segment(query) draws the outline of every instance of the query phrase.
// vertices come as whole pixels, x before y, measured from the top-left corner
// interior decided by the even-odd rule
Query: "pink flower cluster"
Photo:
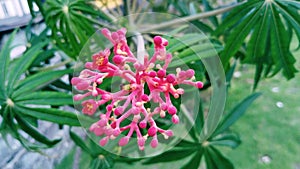
[[[144,64],[140,63],[130,50],[125,35],[127,30],[123,28],[115,32],[111,32],[107,29],[102,29],[102,33],[114,46],[112,59],[113,63],[109,62],[109,58],[111,54],[109,48],[92,56],[92,62],[87,62],[84,69],[78,77],[74,77],[71,81],[72,85],[78,89],[76,90],[87,91],[83,94],[78,94],[73,97],[76,102],[89,96],[95,98],[82,101],[83,113],[92,116],[100,105],[106,104],[106,113],[100,115],[100,120],[90,126],[90,131],[99,136],[104,136],[99,143],[102,146],[106,145],[109,139],[114,139],[120,135],[124,131],[128,131],[127,135],[119,139],[119,146],[123,146],[128,143],[134,132],[136,133],[139,149],[143,151],[146,141],[150,136],[152,139],[150,144],[154,149],[158,144],[157,134],[160,133],[166,138],[173,136],[172,130],[165,130],[157,126],[153,116],[158,114],[161,118],[165,118],[167,112],[172,118],[172,122],[175,124],[179,123],[179,119],[176,107],[171,103],[170,94],[175,98],[179,98],[185,91],[181,88],[174,88],[179,84],[185,84],[200,88],[204,87],[201,81],[194,82],[194,70],[190,69],[186,71],[177,69],[177,74],[167,74],[166,70],[172,59],[172,55],[166,52],[167,40],[159,36],[153,38],[155,51],[153,57],[149,58],[148,56],[144,56]],[[113,93],[103,90],[97,86],[102,83],[104,78],[118,76],[127,81],[127,83],[121,87],[120,91]],[[151,101],[158,106],[152,110],[149,108],[145,108],[144,104]],[[123,120],[131,118],[132,120],[130,124],[122,125]],[[145,86],[149,86],[150,94],[146,94],[144,91]],[[164,62],[164,65],[156,64],[158,60]],[[144,136],[142,130],[148,131]],[[132,70],[134,67],[135,71]]]

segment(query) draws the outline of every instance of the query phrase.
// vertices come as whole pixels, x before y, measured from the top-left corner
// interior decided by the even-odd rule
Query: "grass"
[[[268,79],[263,79],[260,83],[256,91],[264,93],[261,97],[254,102],[247,112],[237,123],[232,126],[232,129],[240,134],[243,143],[235,150],[223,150],[229,159],[231,159],[237,169],[300,169],[300,160],[299,156],[300,150],[300,83],[300,75],[296,73],[296,77],[288,81],[281,75],[276,75],[275,77]],[[240,96],[246,96],[251,93],[251,88],[253,84],[254,67],[242,67],[238,68],[242,75],[240,78],[233,79],[231,88],[229,91],[229,95],[227,108],[232,106],[240,100],[244,98]],[[300,51],[294,52],[294,54],[298,61],[296,64],[297,69],[300,70],[300,60],[299,62]],[[275,104],[284,104],[281,108]],[[261,160],[266,157],[270,159],[265,161]]]

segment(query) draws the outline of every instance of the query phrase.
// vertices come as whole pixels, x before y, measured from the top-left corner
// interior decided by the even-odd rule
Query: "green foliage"
[[[236,133],[228,131],[229,127],[240,117],[251,104],[260,94],[254,93],[243,100],[226,116],[219,125],[217,129],[209,138],[201,143],[196,139],[192,141],[182,140],[172,149],[159,155],[146,160],[143,164],[150,164],[173,161],[185,158],[192,156],[191,160],[180,168],[184,169],[189,167],[195,169],[199,167],[202,156],[204,156],[207,168],[208,169],[234,169],[233,165],[228,159],[224,157],[220,151],[216,149],[216,146],[224,146],[232,148],[236,148],[241,142],[239,137]],[[204,124],[203,121],[203,112],[201,104],[200,104],[198,116],[196,120],[196,123],[191,130],[189,134],[194,138],[199,138],[202,129]]]
[[[27,148],[33,150],[37,150],[40,148],[45,148],[52,147],[60,141],[59,139],[51,140],[38,131],[37,120],[39,119],[49,121],[60,124],[64,124],[72,126],[80,126],[77,115],[73,113],[53,108],[48,108],[48,106],[73,105],[72,96],[68,94],[54,91],[38,91],[53,81],[60,78],[62,76],[72,72],[71,70],[38,72],[34,74],[29,73],[30,68],[35,59],[41,54],[43,48],[46,44],[45,42],[41,42],[27,49],[21,56],[14,60],[10,60],[11,44],[15,36],[16,30],[10,37],[9,39],[2,49],[0,54],[1,66],[0,102],[1,108],[1,115],[3,119],[1,123],[0,131],[3,136],[10,134],[21,142],[22,145]],[[23,131],[40,143],[31,143],[24,136],[20,134],[21,129]],[[32,105],[38,106],[43,105],[48,105],[44,108],[33,108]]]
[[[226,32],[225,37],[225,49],[221,53],[221,59],[223,64],[227,65],[231,57],[235,55],[240,49],[244,42],[246,41],[246,53],[244,58],[240,58],[246,63],[255,64],[257,68],[256,70],[254,88],[255,89],[264,71],[264,77],[276,75],[281,70],[283,71],[283,75],[288,79],[292,79],[297,71],[294,65],[296,61],[290,50],[290,46],[292,31],[294,31],[300,41],[300,31],[299,2],[295,1],[269,0],[271,1],[253,0],[245,3],[235,8],[228,14],[223,22],[216,30],[214,34],[219,36]]]
[[[94,9],[88,1],[80,0],[75,1],[63,0],[54,0],[52,1],[48,1],[43,5],[43,9],[45,12],[45,21],[51,30],[51,34],[54,40],[54,43],[70,57],[76,59],[81,50],[83,46],[91,35],[97,31],[93,25],[102,26],[97,19],[105,19],[106,21],[110,21],[110,18],[106,16],[104,12],[98,11]]]

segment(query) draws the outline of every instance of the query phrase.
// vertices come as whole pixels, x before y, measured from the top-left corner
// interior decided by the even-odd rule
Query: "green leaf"
[[[159,155],[146,160],[146,161],[143,162],[143,164],[153,164],[157,163],[166,162],[174,161],[185,158],[189,156],[194,153],[198,149],[184,149],[180,148],[182,149],[173,149],[165,152]]]
[[[216,149],[214,147],[210,146],[205,149],[204,153],[207,169],[234,169],[234,167],[232,163],[226,158]]]
[[[71,138],[77,146],[78,146],[84,151],[92,156],[94,156],[94,154],[92,150],[88,147],[84,141],[84,140],[81,139],[80,136],[79,136],[75,133],[71,131],[71,130],[70,128],[69,133]]]
[[[91,163],[90,166],[91,169],[109,169],[113,167],[114,163],[113,159],[108,156],[101,156],[98,158],[94,158]]]
[[[201,148],[201,144],[200,144],[197,142],[193,142],[186,140],[182,139],[177,145],[176,143],[176,148],[189,149]]]
[[[222,61],[223,65],[227,65],[227,64],[232,56],[237,52],[243,43],[245,38],[247,37],[253,27],[257,22],[257,21],[260,17],[260,9],[262,8],[263,4],[264,3],[259,3],[253,10],[249,11],[249,13],[243,18],[243,22],[239,23],[237,27],[232,31],[226,40],[226,44],[224,49],[221,54],[220,57]]]
[[[19,58],[17,60],[13,67],[10,68],[10,75],[8,79],[7,91],[10,96],[13,91],[13,87],[14,87],[16,82],[25,71],[28,70],[28,69],[32,63],[36,58],[42,51],[42,47],[43,47],[47,44],[45,43],[40,43],[30,48],[26,51],[24,55],[23,55]]]
[[[28,77],[18,83],[13,94],[13,98],[15,98],[21,94],[24,93],[28,93],[39,89],[58,79],[64,75],[67,74],[74,72],[72,71],[74,70],[68,69],[64,70],[50,71],[45,72],[41,72]]]
[[[288,1],[284,0],[275,0],[269,1],[253,0],[246,2],[232,10],[214,33],[214,35],[224,34],[225,43],[226,43],[224,50],[221,54],[221,58],[224,65],[227,66],[230,60],[241,48],[245,41],[247,54],[245,58],[242,58],[244,63],[248,63],[257,65],[255,76],[253,90],[257,87],[263,72],[265,72],[265,77],[273,76],[282,70],[283,75],[288,79],[292,79],[297,71],[295,67],[296,60],[290,50],[291,36],[294,31],[299,41],[300,41],[300,21],[299,12],[300,6],[298,1],[292,0]]]
[[[275,62],[275,71],[273,72],[276,72],[276,68],[278,70],[282,68],[283,70],[283,74],[287,79],[291,79],[295,76],[294,73],[298,71],[296,69],[293,64],[297,61],[295,59],[289,50],[290,39],[288,35],[288,31],[285,29],[284,25],[281,21],[280,19],[279,12],[276,11],[276,4],[272,4],[271,8],[272,12],[270,33],[271,37],[271,54]]]
[[[241,142],[241,141],[238,135],[234,133],[230,132],[224,132],[216,136],[210,140],[209,139],[209,144],[212,145],[227,146],[233,148],[235,148],[239,146]]]
[[[19,104],[26,105],[26,104],[45,105],[57,105],[55,106],[64,105],[73,105],[73,100],[71,95],[66,93],[49,91],[39,91],[31,93],[30,93],[18,96],[13,100]]]
[[[15,107],[14,108],[21,113],[25,115],[28,115],[36,118],[39,119],[52,122],[59,124],[63,124],[73,126],[81,126],[81,124],[78,119],[76,114],[69,112],[61,110],[49,108],[45,109],[41,108],[30,108],[19,105],[15,105]]]
[[[96,25],[101,25],[99,18],[110,22],[110,18],[102,11],[97,11],[86,1],[78,0],[80,1],[59,0],[61,1],[55,0],[53,1],[46,1],[44,5],[45,9],[45,21],[47,25],[51,28],[52,36],[55,40],[55,44],[58,48],[62,50],[69,56],[73,58],[77,57],[85,43],[89,38],[97,30],[93,27]],[[80,24],[78,24],[80,20]]]
[[[253,94],[252,94],[243,100],[230,111],[231,112],[227,114],[221,122],[218,127],[215,131],[213,135],[215,136],[216,135],[225,131],[226,130],[233,124],[245,113],[247,109],[252,103],[255,100],[262,94],[260,93],[255,93]]]
[[[6,100],[5,98],[7,97],[6,94],[7,94],[6,91],[5,86],[6,78],[8,70],[8,67],[10,59],[11,44],[13,40],[18,29],[15,29],[13,33],[12,33],[7,41],[2,48],[0,52],[0,105],[2,105],[1,101]]]
[[[32,126],[26,121],[21,118],[23,117],[19,117],[17,114],[15,117],[21,129],[24,131],[33,138],[37,141],[46,145],[48,146],[46,147],[52,147],[61,141],[61,139],[50,140],[36,129]]]
[[[181,169],[198,169],[200,164],[203,153],[203,149],[202,149],[198,151],[192,158],[188,163],[181,167]]]

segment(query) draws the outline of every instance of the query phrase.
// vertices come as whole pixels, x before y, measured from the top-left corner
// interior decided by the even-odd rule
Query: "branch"
[[[241,5],[245,3],[246,2],[242,2],[235,4],[231,6],[207,12],[197,14],[180,18],[158,24],[154,26],[139,30],[141,31],[139,32],[148,32],[159,29],[172,26],[172,25],[182,23],[189,21],[206,18],[212,16],[213,16],[224,13],[231,10],[236,7]]]

